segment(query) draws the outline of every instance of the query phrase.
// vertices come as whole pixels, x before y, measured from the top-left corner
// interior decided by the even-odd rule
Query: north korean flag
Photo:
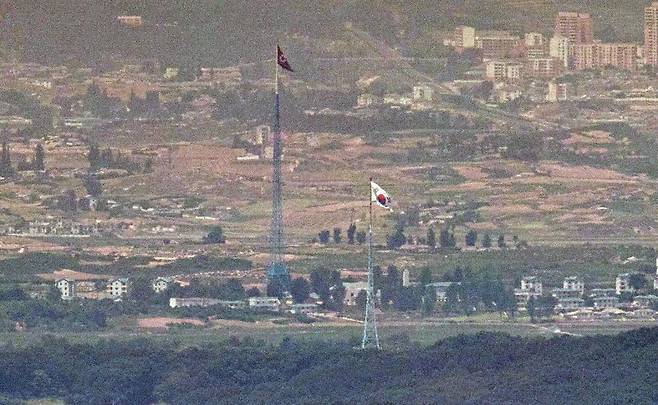
[[[282,67],[282,68],[291,72],[294,72],[283,52],[279,46],[277,44],[277,61],[278,65]]]

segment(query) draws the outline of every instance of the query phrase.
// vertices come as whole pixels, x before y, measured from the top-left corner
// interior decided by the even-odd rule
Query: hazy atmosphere
[[[471,404],[658,403],[658,2],[643,0],[281,1],[177,0],[0,0],[0,404],[63,404],[406,403]]]

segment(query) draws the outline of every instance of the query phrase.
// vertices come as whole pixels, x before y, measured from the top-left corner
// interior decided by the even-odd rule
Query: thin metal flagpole
[[[361,348],[364,349],[373,344],[378,349],[380,349],[374,309],[374,279],[372,261],[372,178],[370,178],[369,186],[370,190],[369,203],[369,216],[368,239],[368,260],[367,293],[367,299],[365,311],[365,315],[363,336]],[[370,329],[372,329],[372,334],[375,336],[370,336]]]
[[[278,45],[277,43],[275,50],[274,66],[275,70],[275,93],[277,96],[279,92],[278,89]]]

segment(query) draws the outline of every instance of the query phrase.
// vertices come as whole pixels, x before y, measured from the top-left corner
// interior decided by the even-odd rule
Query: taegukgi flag
[[[371,201],[376,203],[380,206],[387,209],[392,210],[391,205],[391,199],[388,193],[382,188],[377,184],[371,180]]]

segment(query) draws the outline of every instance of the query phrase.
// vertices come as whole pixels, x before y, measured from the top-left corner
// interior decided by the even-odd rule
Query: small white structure
[[[453,285],[458,285],[462,283],[456,282],[434,282],[426,285],[426,287],[430,287],[435,289],[437,301],[442,303],[446,302],[446,295],[449,288]]]
[[[572,277],[566,277],[563,281],[563,289],[568,290],[573,290],[578,291],[582,296],[584,293],[584,284],[583,280],[575,276],[570,276]]]
[[[558,299],[558,303],[556,306],[556,311],[569,311],[577,309],[584,307],[584,300],[581,298],[567,297],[569,298],[564,298]]]
[[[128,287],[128,278],[117,278],[113,279],[109,279],[106,290],[107,294],[113,299],[120,298],[127,293]]]
[[[56,286],[60,292],[62,300],[70,300],[74,298],[76,294],[75,280],[69,279],[61,279],[56,281]]]
[[[522,278],[521,283],[521,288],[515,289],[514,293],[517,301],[517,305],[520,309],[524,309],[531,297],[532,298],[538,298],[542,296],[543,292],[543,288],[542,283],[537,277],[531,276],[527,276]]]
[[[367,291],[368,283],[364,281],[362,282],[348,282],[342,283],[345,289],[345,293],[344,304],[350,306],[356,305],[356,299],[360,291]]]
[[[246,301],[228,301],[210,298],[200,297],[190,297],[188,298],[170,298],[169,303],[170,308],[189,307],[206,307],[218,305],[228,308],[233,309],[241,309],[246,307]]]
[[[433,98],[433,89],[429,85],[425,84],[418,84],[413,87],[413,100],[417,102],[431,102]]]
[[[619,298],[615,296],[599,296],[593,298],[594,309],[595,308],[599,309],[604,308],[617,308],[619,305]]]
[[[405,287],[409,287],[410,285],[410,274],[408,269],[404,269],[402,275],[402,286]]]
[[[293,314],[306,314],[304,315],[312,314],[316,312],[317,312],[317,304],[299,303],[301,304],[293,304],[290,311]]]
[[[279,299],[276,297],[249,297],[249,308],[251,309],[265,311],[274,312],[278,312],[281,304]]]
[[[153,290],[157,293],[161,293],[165,291],[169,286],[170,280],[166,278],[162,277],[159,277],[153,281],[152,286]]]
[[[619,295],[623,293],[633,293],[635,290],[630,284],[631,273],[622,273],[617,276],[615,284],[616,294]]]
[[[632,303],[634,307],[643,308],[652,308],[655,303],[658,303],[658,296],[654,295],[641,295],[643,296],[638,296],[634,297],[633,303]]]

